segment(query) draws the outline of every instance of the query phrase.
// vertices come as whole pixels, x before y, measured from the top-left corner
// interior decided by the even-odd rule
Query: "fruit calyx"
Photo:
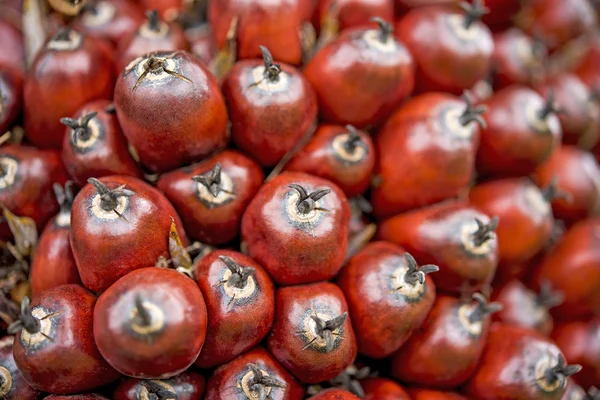
[[[331,189],[324,189],[315,191],[309,194],[304,187],[297,184],[290,184],[289,187],[297,191],[299,195],[299,199],[297,200],[296,205],[297,212],[304,215],[318,209],[316,202],[331,192]]]
[[[144,300],[140,294],[136,294],[134,302],[137,312],[134,318],[136,324],[140,326],[147,327],[152,324],[152,316],[151,314],[144,305]]]
[[[408,270],[404,276],[404,279],[407,284],[414,286],[419,282],[422,286],[425,282],[426,275],[430,273],[439,271],[439,267],[435,265],[429,264],[419,267],[416,261],[413,256],[406,252],[404,256],[408,265]]]
[[[586,399],[589,400],[600,400],[600,390],[599,390],[594,386],[593,386],[589,388],[586,394]]]
[[[153,380],[140,380],[140,384],[147,390],[148,394],[148,400],[160,400],[177,399],[178,397],[177,393],[174,392]]]
[[[118,206],[118,201],[120,197],[130,197],[136,194],[132,191],[124,188],[127,185],[121,185],[113,189],[110,189],[96,178],[89,178],[88,182],[94,186],[97,192],[100,196],[100,207],[105,211],[112,211],[117,212],[116,210]]]
[[[484,317],[492,314],[502,310],[503,306],[501,303],[497,302],[488,303],[487,299],[480,293],[474,293],[471,298],[478,303],[468,316],[469,323],[474,324],[483,321]]]
[[[69,221],[70,219],[71,210],[74,198],[72,189],[73,185],[73,181],[66,181],[64,188],[58,183],[53,183],[53,190],[58,203],[60,206],[59,217],[68,217]]]
[[[268,49],[264,46],[259,46],[262,54],[264,65],[264,72],[263,74],[265,79],[270,82],[276,82],[279,80],[279,76],[281,72],[281,68],[280,64],[275,64],[272,55]]]
[[[343,145],[346,151],[351,154],[355,151],[357,147],[366,145],[359,134],[358,130],[352,125],[346,125],[347,137]]]
[[[557,200],[561,199],[569,202],[572,200],[572,196],[567,192],[563,191],[558,188],[558,176],[553,176],[551,180],[547,186],[541,189],[541,193],[543,198],[550,204],[553,200]]]
[[[227,285],[235,287],[239,289],[243,288],[247,285],[248,277],[255,275],[255,268],[248,266],[243,266],[239,264],[229,257],[225,256],[219,256],[219,258],[227,267],[231,273],[226,282]]]
[[[493,238],[498,225],[499,219],[496,215],[486,224],[476,217],[475,220],[478,227],[476,231],[472,234],[473,242],[477,248],[479,247]]]
[[[466,104],[466,107],[462,114],[459,116],[459,120],[463,128],[472,122],[476,122],[483,129],[487,128],[484,119],[480,116],[487,111],[487,107],[482,105],[476,106],[473,105],[472,96],[469,91],[464,91],[462,97]]]
[[[474,23],[490,12],[490,10],[484,6],[482,0],[474,0],[472,4],[465,2],[461,2],[460,5],[461,9],[465,12],[465,16],[464,20],[463,25],[465,29],[469,29]]]
[[[560,108],[559,108],[556,102],[555,97],[554,90],[550,89],[547,97],[545,100],[544,106],[538,111],[537,115],[540,120],[544,121],[552,114],[559,114],[565,112]]]
[[[76,146],[78,142],[82,140],[87,142],[93,133],[89,127],[89,123],[92,119],[96,117],[97,112],[91,112],[77,119],[67,118],[61,118],[60,121],[62,124],[72,129],[72,133],[70,137],[70,141],[73,146]]]
[[[215,199],[219,195],[221,191],[228,192],[221,186],[222,180],[222,169],[220,163],[217,162],[211,170],[199,175],[192,177],[191,179],[203,185],[211,194]]]
[[[71,28],[67,27],[60,27],[52,38],[52,41],[61,42],[66,42],[71,40],[70,36],[72,31]]]
[[[342,326],[348,317],[348,313],[344,311],[344,313],[338,316],[333,318],[326,321],[321,318],[317,315],[311,315],[311,319],[315,322],[315,334],[325,341],[325,348],[326,352],[332,352],[334,345],[334,338],[333,331],[338,328]],[[312,344],[312,341],[304,347],[306,348]]]
[[[257,400],[265,400],[269,398],[268,389],[276,387],[279,388],[284,388],[286,387],[285,383],[278,380],[264,373],[257,365],[253,364],[249,364],[248,367],[252,375],[248,381],[247,384],[249,390],[257,394]]]
[[[167,62],[175,53],[164,57],[157,57],[153,54],[146,59],[140,62],[144,62],[143,69],[142,73],[139,76],[132,90],[133,94],[144,79],[149,73],[157,75],[163,73],[165,73],[179,79],[189,83],[193,83],[190,79],[168,68]]]
[[[359,369],[353,364],[346,368],[343,372],[328,382],[333,386],[348,391],[361,398],[365,397],[365,393],[359,381],[366,378],[371,375],[371,371],[369,367],[365,366]]]
[[[149,30],[150,30],[157,33],[160,32],[161,28],[161,22],[159,17],[158,10],[154,9],[146,12],[146,16],[147,20],[146,24]]]
[[[33,315],[31,310],[29,297],[25,296],[22,300],[21,305],[20,315],[20,319],[14,322],[8,327],[7,332],[10,334],[15,334],[23,329],[31,334],[35,334],[41,332],[41,325],[40,320]]]
[[[582,366],[577,364],[571,365],[567,365],[566,361],[563,355],[559,354],[555,365],[547,368],[544,373],[542,378],[549,387],[553,387],[556,383],[561,381],[568,377],[577,373],[582,369]]]
[[[544,308],[548,310],[559,305],[563,302],[564,298],[564,294],[558,291],[554,291],[551,284],[549,280],[545,280],[541,283],[539,293],[535,297],[535,301],[538,306]]]
[[[377,23],[379,27],[379,40],[383,43],[387,43],[393,32],[393,28],[392,24],[391,24],[380,17],[374,17],[369,20],[373,22]]]

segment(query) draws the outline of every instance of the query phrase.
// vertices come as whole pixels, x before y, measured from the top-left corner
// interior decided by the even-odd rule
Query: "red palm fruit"
[[[329,388],[307,399],[308,400],[359,400],[360,398],[353,394],[345,390],[334,388]]]
[[[71,284],[52,288],[39,295],[30,306],[29,300],[26,296],[21,303],[21,318],[9,327],[9,332],[16,333],[13,351],[15,361],[24,379],[34,388],[41,391],[59,394],[78,393],[100,387],[117,379],[121,375],[104,360],[95,344],[93,334],[93,313],[97,298],[81,286]]]
[[[410,9],[413,8],[428,6],[434,5],[453,4],[458,4],[460,0],[395,0],[397,10],[401,12],[401,13]]]
[[[527,288],[521,281],[514,279],[504,284],[493,292],[492,300],[501,303],[504,308],[494,315],[494,321],[499,321],[503,323],[522,327],[537,331],[543,335],[549,336],[553,328],[554,322],[548,310],[561,304],[563,300],[563,294],[553,290],[551,284],[545,282],[540,288],[539,292],[535,292]]]
[[[137,58],[145,54],[159,52],[170,52],[178,50],[187,50],[189,46],[182,28],[173,23],[166,23],[159,18],[157,10],[147,11],[147,20],[138,26],[139,27],[127,37],[123,38],[119,43],[117,50],[116,60],[116,68],[119,73],[125,69],[129,68],[132,61]]]
[[[141,0],[143,8],[152,10],[156,9],[160,14],[161,17],[166,19],[171,20],[185,7],[186,0]]]
[[[488,303],[484,296],[476,292],[473,296],[474,302],[466,302],[450,297],[443,296],[437,298],[435,303],[423,325],[392,358],[391,375],[403,382],[441,388],[453,388],[462,385],[475,373],[485,345],[491,320],[490,315],[503,308],[500,303]]]
[[[258,347],[219,367],[214,371],[207,384],[206,400],[220,400],[224,399],[233,400],[259,399],[263,398],[275,400],[300,400],[304,398],[304,389],[289,372],[284,369],[273,357],[270,353],[261,347]]]
[[[178,228],[179,236],[186,241],[181,221],[174,208],[159,191],[142,181],[132,177],[122,176],[112,176],[99,179],[90,178],[90,183],[79,192],[73,203],[71,223],[71,244],[73,252],[83,284],[89,289],[95,292],[102,292],[123,276],[136,269],[154,265],[161,256],[169,258],[168,242],[171,224],[175,223]]]
[[[31,263],[30,278],[32,296],[35,298],[44,291],[64,284],[82,284],[71,248],[69,237],[70,232],[71,208],[73,201],[73,195],[70,181],[65,184],[64,190],[59,184],[54,183],[54,190],[57,200],[60,205],[60,212],[48,224],[41,235]]]
[[[214,31],[219,47],[223,48],[227,40],[227,34],[233,24],[236,24],[237,59],[259,58],[261,54],[259,46],[264,46],[271,51],[275,59],[288,64],[299,65],[302,59],[302,50],[300,34],[301,24],[307,16],[306,2],[299,0],[257,0],[250,2],[243,0],[210,0],[208,7],[208,19]],[[238,22],[233,22],[236,17]]]
[[[136,270],[122,277],[100,296],[94,311],[94,337],[100,352],[110,365],[123,374],[132,377],[147,379],[165,379],[173,377],[189,368],[199,355],[205,339],[207,323],[207,312],[203,296],[195,282],[186,275],[171,269],[155,267],[149,267]]]
[[[73,23],[73,27],[77,30],[89,36],[108,40],[114,45],[123,40],[123,38],[132,35],[144,21],[144,16],[141,9],[134,2],[126,1],[96,0],[98,1],[86,3],[81,12],[76,18]]]
[[[9,130],[19,115],[21,110],[22,104],[23,78],[19,72],[4,69],[0,71],[0,132],[4,133]]]
[[[281,364],[303,383],[316,383],[334,378],[346,369],[354,360],[357,354],[357,345],[350,319],[348,315],[348,306],[340,288],[334,284],[325,282],[306,285],[279,288],[276,293],[275,322],[267,343],[270,351]]]
[[[204,64],[209,65],[218,52],[216,41],[211,26],[205,22],[195,22],[190,26],[186,27],[185,31],[184,31],[186,38],[190,45],[190,52],[200,59]]]
[[[434,282],[426,275],[439,269],[435,265],[424,265],[419,267],[412,256],[396,245],[386,242],[375,242],[369,244],[351,258],[338,277],[338,284],[346,296],[350,313],[357,337],[359,352],[373,358],[383,358],[390,355],[403,345],[413,332],[421,326],[432,306],[436,297]]]
[[[566,199],[555,199],[552,203],[553,213],[557,219],[570,223],[576,222],[596,213],[600,204],[600,168],[593,155],[574,146],[562,146],[555,151],[551,157],[537,168],[535,178],[538,185],[545,186],[551,183],[553,177],[557,177],[561,189],[570,196]]]
[[[550,203],[552,199],[559,194],[556,188],[557,181],[553,181],[551,185],[544,189],[540,189],[527,179],[523,178],[509,178],[482,183],[472,188],[469,195],[471,205],[479,209],[486,214],[497,216],[499,221],[496,231],[499,253],[500,270],[504,265],[526,261],[539,252],[551,237],[554,220]]]
[[[262,184],[265,175],[257,163],[243,154],[233,150],[226,150],[200,163],[163,174],[157,183],[157,188],[165,193],[166,197],[171,201],[181,216],[186,230],[191,238],[209,244],[217,245],[229,242],[238,236],[243,213],[250,202]]]
[[[539,288],[543,282],[549,282],[555,290],[562,292],[564,296],[564,302],[552,310],[552,316],[560,320],[571,319],[582,319],[600,311],[600,271],[597,266],[600,261],[600,237],[596,234],[600,228],[600,219],[595,218],[579,222],[572,226],[554,248],[546,254],[541,264],[532,277],[532,284],[533,288]]]
[[[553,94],[549,94],[546,100],[531,89],[522,86],[514,85],[499,91],[484,103],[489,108],[484,117],[487,127],[481,131],[481,141],[477,154],[477,170],[480,174],[498,176],[521,176],[533,173],[535,168],[547,160],[560,145],[562,132],[558,117],[556,116],[557,108]]]
[[[8,19],[0,18],[0,65],[2,69],[9,68],[13,69],[22,73],[24,71],[25,63],[25,49],[22,32],[12,23]],[[19,8],[23,8],[21,4]]]
[[[65,395],[50,395],[44,398],[44,400],[110,400],[105,397],[98,394],[92,393],[87,394],[83,394]]]
[[[582,371],[573,377],[573,380],[583,387],[589,387],[593,385],[597,385],[600,381],[600,320],[594,319],[590,321],[578,321],[565,323],[557,325],[552,333],[552,338],[570,362],[581,364],[583,367]]]
[[[431,276],[437,289],[456,294],[481,290],[492,282],[498,262],[498,246],[495,230],[498,223],[498,218],[492,218],[463,203],[453,202],[445,202],[440,204],[398,215],[379,223],[377,235],[378,239],[392,242],[404,248],[422,262],[438,265],[441,271]]]
[[[429,93],[412,98],[393,114],[376,137],[375,143],[378,158],[375,171],[379,176],[379,181],[372,190],[371,199],[375,215],[379,218],[388,217],[401,212],[431,204],[456,196],[468,187],[474,173],[475,157],[479,134],[478,124],[484,125],[481,115],[486,109],[472,105],[470,95],[465,95],[464,100],[442,93]],[[398,154],[402,154],[402,163],[398,163]]]
[[[594,396],[598,393],[593,393],[588,397],[586,391],[574,382],[573,378],[567,378],[567,386],[564,394],[561,400],[595,400],[598,398]]]
[[[360,129],[381,124],[403,100],[411,94],[414,84],[414,69],[413,58],[404,45],[393,37],[393,26],[380,18],[373,18],[380,28],[356,28],[344,32],[320,49],[304,68],[304,73],[316,92],[319,103],[321,118],[325,121],[344,125],[351,124]]]
[[[40,397],[40,393],[31,387],[23,378],[15,362],[13,354],[13,350],[14,336],[5,336],[0,341],[0,397],[5,400],[36,400]]]
[[[351,125],[344,127],[333,125],[320,125],[311,139],[285,166],[285,170],[303,172],[327,179],[338,185],[349,198],[357,196],[365,192],[369,186],[375,162],[375,152],[373,143],[369,135],[363,131],[359,131]]]
[[[61,162],[59,154],[53,150],[43,150],[28,146],[14,145],[5,145],[0,148],[0,204],[18,216],[32,218],[36,224],[39,233],[41,232],[47,221],[58,212],[59,207],[54,198],[52,188],[53,183],[65,184],[67,178],[67,174]],[[3,221],[0,225],[0,237],[7,242],[12,238],[7,222]]]
[[[128,140],[136,149],[142,163],[153,172],[166,172],[187,163],[197,161],[218,149],[225,146],[228,139],[226,132],[227,122],[227,110],[216,80],[202,63],[186,52],[159,52],[144,56],[132,61],[118,80],[115,89],[115,105],[119,121],[124,134]],[[167,108],[164,99],[169,99]]]
[[[59,118],[72,115],[85,104],[96,99],[111,99],[113,91],[114,75],[111,57],[101,42],[96,39],[89,37],[68,28],[62,28],[40,50],[33,61],[24,85],[24,98],[25,128],[29,141],[36,146],[58,148],[62,146],[65,130]]]
[[[63,140],[62,159],[70,176],[78,186],[84,186],[89,178],[113,175],[127,175],[142,179],[143,175],[139,167],[131,155],[115,114],[112,104],[106,100],[97,100],[83,106],[72,118],[62,118],[60,122],[67,126],[67,130]]]
[[[363,400],[411,400],[411,398],[402,386],[390,379],[384,378],[374,377],[372,378],[367,378],[360,381],[360,384],[364,392]]]
[[[209,368],[226,363],[242,353],[256,346],[269,332],[273,324],[275,309],[275,295],[272,281],[263,268],[249,257],[237,252],[225,250],[216,250],[201,259],[195,270],[195,279],[205,298],[209,315],[206,341],[195,365],[201,368]]]
[[[135,378],[129,378],[123,379],[113,393],[113,400],[118,400],[165,399],[174,398],[178,400],[194,400],[202,398],[205,387],[205,378],[198,373],[191,371],[186,371],[169,379],[163,380],[147,380]]]
[[[321,23],[331,12],[332,7],[335,7],[334,12],[341,31],[351,28],[373,26],[371,19],[375,17],[379,17],[387,21],[393,20],[394,16],[394,0],[319,0],[313,20],[315,27],[319,30],[321,27]]]
[[[333,278],[341,268],[345,259],[348,242],[348,226],[350,215],[348,202],[341,189],[329,181],[299,172],[284,172],[262,186],[247,208],[242,219],[242,240],[246,243],[249,255],[265,268],[277,283],[287,285],[316,282]]]
[[[296,145],[315,121],[317,114],[317,103],[315,94],[309,83],[298,70],[287,64],[274,64],[272,56],[267,48],[261,46],[264,61],[250,60],[238,62],[225,77],[222,88],[232,123],[231,129],[233,140],[239,148],[253,156],[263,165],[270,166],[277,164],[286,153]]]
[[[468,398],[461,395],[457,393],[451,392],[437,391],[432,389],[410,388],[409,392],[413,400],[468,400]]]
[[[494,77],[494,87],[498,90],[514,84],[525,85],[534,85],[542,80],[544,76],[544,63],[546,60],[546,49],[542,43],[529,36],[517,28],[512,28],[494,35],[494,50],[492,58]],[[487,1],[486,6],[490,6],[489,1]]]
[[[472,5],[468,3],[461,3],[462,11],[456,7],[438,6],[417,8],[410,11],[396,23],[396,34],[406,45],[413,56],[417,67],[416,78],[416,91],[420,93],[430,91],[443,91],[458,94],[473,87],[478,81],[485,79],[490,70],[494,43],[490,30],[478,20],[488,11],[479,0]],[[422,34],[426,31],[431,34]]]
[[[485,5],[489,12],[482,17],[482,21],[492,29],[492,30],[497,31],[505,30],[509,28],[513,25],[513,20],[517,15],[520,10],[523,3],[519,0],[485,0]]]
[[[576,373],[581,369],[581,365],[567,365],[565,358],[556,345],[538,332],[525,328],[508,325],[494,324],[491,328],[482,358],[476,373],[466,386],[466,391],[471,399],[480,400],[494,399],[513,400],[535,400],[540,399],[561,400],[566,388],[567,377]]]
[[[597,67],[598,63],[600,63],[600,35],[594,35],[589,38],[586,50],[577,64],[573,71],[590,89],[592,89],[600,84],[600,72]]]

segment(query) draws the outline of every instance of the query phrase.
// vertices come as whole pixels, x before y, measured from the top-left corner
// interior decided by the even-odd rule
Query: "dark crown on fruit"
[[[419,267],[416,261],[413,256],[406,252],[404,256],[408,267],[408,271],[406,273],[404,277],[405,282],[413,286],[417,283],[424,284],[426,275],[430,273],[439,271],[439,267],[435,265],[430,264]]]
[[[285,383],[278,380],[262,372],[258,365],[254,364],[249,364],[248,367],[252,373],[252,376],[248,382],[248,387],[251,391],[256,392],[258,396],[258,400],[266,400],[270,397],[267,394],[267,388],[271,388],[275,387],[280,388],[284,388],[286,387]]]

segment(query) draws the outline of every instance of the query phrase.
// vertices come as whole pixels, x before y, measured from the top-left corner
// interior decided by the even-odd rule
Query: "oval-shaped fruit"
[[[174,398],[178,400],[194,400],[202,398],[205,387],[205,378],[197,372],[187,371],[168,379],[162,380],[149,380],[134,378],[127,378],[123,379],[113,393],[113,400],[128,400],[153,399],[153,394],[158,399],[165,399]]]
[[[0,19],[0,37],[2,37],[2,41],[0,43],[0,66],[10,68],[21,73],[24,71],[25,61],[25,47],[22,32],[13,24],[7,20],[3,19]],[[22,4],[17,6],[22,9]]]
[[[494,35],[494,50],[492,59],[494,75],[493,78],[494,87],[498,90],[514,84],[525,85],[525,86],[539,84],[544,77],[544,63],[546,60],[546,50],[544,44],[532,38],[516,27]],[[485,7],[489,7],[488,1]]]
[[[50,395],[46,397],[44,397],[44,400],[110,400],[105,397],[98,394],[92,393],[90,394],[86,394],[64,395]]]
[[[411,400],[411,398],[402,386],[390,379],[378,377],[371,378],[367,378],[360,381],[360,383],[365,395],[361,398],[364,400]]]
[[[142,11],[134,2],[124,1],[98,0],[98,1],[86,3],[74,22],[73,27],[79,31],[90,36],[109,40],[115,45],[134,33],[143,22],[144,18]]]
[[[322,23],[330,22],[326,19],[333,17],[338,25],[338,30],[343,31],[350,28],[370,26],[373,25],[372,18],[378,17],[389,22],[394,19],[394,0],[319,0],[317,3],[317,9],[314,15],[313,20],[315,27],[319,30],[323,29]]]
[[[409,392],[413,400],[469,400],[468,398],[457,393],[452,392],[438,391],[432,389],[410,388]]]
[[[15,362],[13,354],[13,350],[14,336],[5,336],[0,341],[0,397],[5,400],[36,400],[40,397],[40,393],[31,387],[23,378]]]
[[[359,400],[359,397],[345,390],[333,388],[329,388],[324,390],[321,392],[307,399],[308,400]]]
[[[9,129],[16,120],[20,113],[22,106],[23,79],[19,73],[7,69],[5,70],[0,70],[0,132],[4,133]]]

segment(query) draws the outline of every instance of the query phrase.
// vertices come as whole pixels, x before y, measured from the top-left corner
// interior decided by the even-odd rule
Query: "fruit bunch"
[[[2,0],[0,10],[0,399],[61,400],[302,400],[553,400],[600,399],[600,274],[600,1],[586,0],[220,0]]]

